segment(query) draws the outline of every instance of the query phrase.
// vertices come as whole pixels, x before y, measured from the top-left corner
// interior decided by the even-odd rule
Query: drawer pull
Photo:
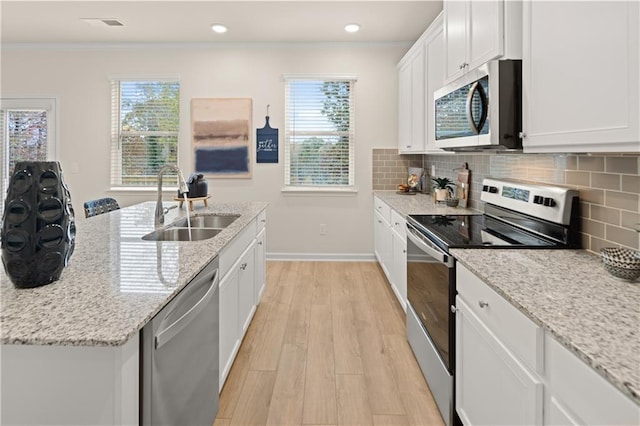
[[[478,302],[480,308],[483,308],[489,305],[489,303],[481,300],[481,301]]]

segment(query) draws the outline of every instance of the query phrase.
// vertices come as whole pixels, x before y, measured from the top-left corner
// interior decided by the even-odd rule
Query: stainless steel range
[[[485,202],[484,214],[472,215],[410,215],[407,219],[407,329],[408,339],[444,420],[449,425],[460,423],[455,410],[455,392],[454,388],[455,362],[455,299],[456,293],[455,260],[449,253],[450,248],[530,248],[553,249],[576,248],[580,246],[577,191],[565,188],[503,179],[486,178],[483,182],[481,200]]]

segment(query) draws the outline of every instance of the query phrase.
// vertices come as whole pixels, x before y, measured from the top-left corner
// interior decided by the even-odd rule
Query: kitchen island
[[[46,412],[50,423],[138,424],[138,351],[140,330],[213,259],[265,210],[267,202],[210,202],[208,207],[196,209],[195,214],[239,214],[239,218],[211,239],[189,242],[145,241],[140,237],[154,230],[155,202],[147,202],[77,222],[76,248],[60,279],[52,284],[32,289],[16,289],[2,271],[0,329],[0,341],[2,345],[2,423],[38,423],[36,412]],[[173,209],[164,217],[167,225],[187,215],[184,210]]]

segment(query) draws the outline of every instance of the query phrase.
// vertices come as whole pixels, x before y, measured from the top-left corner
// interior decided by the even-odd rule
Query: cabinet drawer
[[[456,269],[457,277],[456,283],[458,293],[470,308],[505,345],[511,351],[529,367],[538,373],[542,373],[543,361],[543,349],[542,344],[543,330],[471,272],[458,262]]]
[[[394,210],[391,210],[391,225],[394,231],[401,237],[403,241],[406,241],[406,221],[404,217],[400,214]]]
[[[266,225],[266,210],[262,210],[264,211],[260,212],[257,218],[257,232],[260,232]]]
[[[220,277],[224,277],[231,267],[242,254],[244,251],[251,243],[257,234],[257,222],[255,218],[229,243],[225,247],[220,253],[219,262]]]
[[[546,331],[544,341],[545,351],[545,376],[553,404],[564,408],[564,417],[570,417],[576,424],[591,425],[640,425],[640,408],[629,398],[608,382],[593,369],[562,345]]]
[[[391,208],[384,202],[378,198],[374,196],[374,207],[375,211],[379,213],[387,224],[391,224]]]

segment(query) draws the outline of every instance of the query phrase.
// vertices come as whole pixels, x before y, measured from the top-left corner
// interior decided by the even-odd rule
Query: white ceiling
[[[226,1],[59,1],[0,0],[1,38],[2,43],[194,43],[219,42],[414,42],[442,9],[442,0],[385,1],[341,1],[337,0],[327,1],[248,1],[242,0]],[[123,23],[123,27],[92,26],[82,21],[82,18],[114,18]],[[211,32],[212,23],[222,23],[230,29],[227,33],[221,35]],[[361,24],[361,31],[352,35],[344,31],[344,25],[353,22]]]

